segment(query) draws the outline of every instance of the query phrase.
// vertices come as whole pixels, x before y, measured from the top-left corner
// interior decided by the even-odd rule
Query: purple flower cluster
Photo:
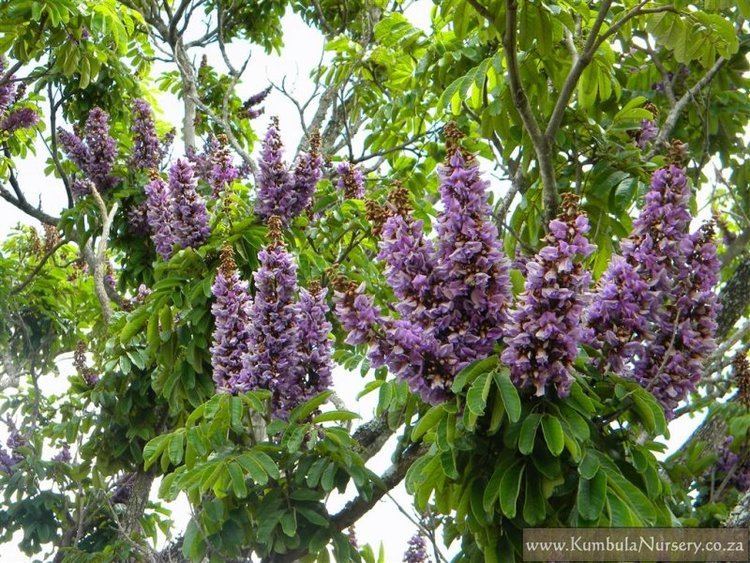
[[[289,170],[283,158],[283,146],[280,135],[278,119],[274,117],[263,141],[259,167],[260,173],[256,208],[256,213],[262,218],[266,220],[272,216],[279,216],[285,224],[305,210],[310,203],[316,186],[322,175],[323,160],[319,152],[320,137],[316,134],[311,135],[309,152],[303,153],[298,159],[293,172]]]
[[[661,292],[661,306],[656,313],[653,339],[649,341],[644,354],[635,361],[634,378],[644,387],[657,397],[664,407],[667,417],[671,418],[677,405],[694,389],[702,374],[703,363],[715,348],[714,338],[718,308],[716,296],[713,289],[718,280],[719,263],[713,241],[713,228],[709,225],[682,239],[681,248],[685,261],[680,263],[671,291]]]
[[[644,207],[635,222],[633,232],[621,245],[622,258],[613,259],[601,281],[597,296],[588,312],[588,323],[596,332],[595,343],[602,349],[607,367],[618,373],[631,376],[660,400],[668,416],[699,380],[703,361],[714,348],[713,336],[716,324],[717,304],[713,289],[717,282],[719,265],[711,227],[705,227],[690,235],[688,230],[691,217],[689,211],[690,190],[683,170],[674,164],[654,172]]]
[[[226,187],[227,187],[240,176],[239,170],[232,164],[232,157],[227,145],[226,137],[221,136],[218,145],[210,155],[210,171],[208,179],[209,183],[212,187],[212,192],[214,197],[219,197]]]
[[[169,169],[169,193],[171,194],[173,215],[172,219],[174,235],[177,243],[183,248],[197,248],[206,241],[210,233],[206,204],[205,200],[198,194],[196,187],[196,181],[192,166],[188,160],[180,158]]]
[[[52,458],[54,461],[62,463],[69,463],[72,458],[70,450],[68,444],[64,444],[60,451]]]
[[[5,83],[0,86],[0,112],[5,111],[15,100],[17,96],[16,89],[16,83],[12,80],[13,76],[12,74]],[[6,59],[0,57],[0,77],[4,77],[5,73]]]
[[[642,119],[640,129],[636,131],[634,139],[636,144],[640,149],[644,149],[655,139],[658,134],[658,127],[653,119]]]
[[[241,110],[240,111],[240,115],[248,119],[255,119],[264,113],[264,108],[258,107],[265,99],[269,93],[272,87],[270,86],[260,92],[250,97],[244,102]]]
[[[145,186],[147,209],[146,213],[153,240],[158,254],[165,260],[170,258],[175,243],[182,248],[197,248],[206,241],[210,233],[205,199],[198,194],[192,165],[185,159],[178,159],[169,169],[169,182],[167,183],[154,171],[152,181]]]
[[[144,187],[147,199],[147,220],[150,228],[157,253],[166,261],[171,256],[173,247],[176,241],[173,230],[172,211],[172,203],[168,185],[161,177],[156,176]]]
[[[455,374],[472,361],[491,353],[494,343],[502,336],[510,300],[508,262],[501,249],[496,228],[491,221],[485,182],[480,177],[478,166],[458,148],[450,147],[448,164],[441,169],[441,198],[444,208],[438,220],[436,242],[426,239],[422,223],[409,218],[402,196],[393,199],[392,209],[382,228],[379,258],[385,263],[386,278],[399,301],[396,309],[400,316],[398,320],[383,318],[370,297],[351,284],[340,283],[336,294],[337,312],[351,344],[371,344],[370,358],[375,365],[386,365],[426,401],[435,403],[445,399]]]
[[[249,311],[252,301],[249,295],[247,282],[241,280],[233,259],[231,248],[227,247],[222,252],[221,264],[212,288],[215,301],[212,306],[212,311],[215,321],[215,327],[213,335],[213,344],[210,350],[212,358],[213,377],[217,390],[227,392],[246,390],[238,380],[242,367],[242,359],[248,353],[249,337]]]
[[[8,451],[0,447],[0,471],[11,474],[14,467],[24,459],[23,455],[19,449],[28,445],[28,441],[21,433],[16,426],[12,419],[9,416],[6,420],[9,433],[6,443]]]
[[[5,59],[0,58],[0,78],[6,78],[6,82],[0,86],[0,131],[8,133],[12,133],[20,129],[30,128],[36,125],[40,119],[38,113],[31,108],[25,107],[16,107],[13,105],[20,101],[24,93],[24,83],[17,87],[14,79],[14,75],[5,76],[4,72],[5,66]]]
[[[534,387],[538,396],[544,395],[548,385],[553,384],[559,397],[567,396],[573,379],[571,366],[578,353],[578,346],[591,338],[582,321],[591,281],[591,274],[583,268],[581,261],[595,250],[586,237],[589,227],[588,218],[579,212],[576,197],[571,194],[565,194],[560,217],[550,222],[546,244],[528,264],[525,288],[512,314],[512,321],[505,339],[507,346],[501,358],[510,367],[511,379],[518,388]]]
[[[144,99],[136,99],[133,103],[133,117],[131,129],[133,136],[133,153],[131,159],[132,165],[141,170],[157,169],[164,155],[163,148],[157,135],[151,106]]]
[[[337,187],[344,195],[345,199],[359,199],[363,198],[365,194],[364,177],[361,169],[347,162],[343,162],[338,165],[337,170],[338,178],[337,183]]]
[[[20,108],[9,112],[0,121],[0,130],[10,133],[12,133],[20,129],[30,128],[36,125],[39,121],[39,115],[31,108]]]
[[[750,463],[746,456],[743,460],[738,454],[733,452],[731,448],[734,440],[733,436],[727,436],[721,448],[716,465],[716,471],[722,479],[727,479],[727,485],[733,487],[742,494],[750,489]],[[715,484],[718,488],[719,483]]]
[[[78,373],[88,385],[93,387],[99,380],[99,376],[93,368],[88,367],[86,357],[86,347],[83,341],[79,341],[74,352],[74,359],[73,363]]]
[[[215,320],[214,345],[211,350],[217,390],[234,393],[255,389],[264,389],[272,391],[272,408],[275,416],[284,417],[297,405],[328,388],[331,383],[331,344],[328,337],[332,325],[325,319],[328,312],[325,290],[314,284],[307,290],[297,291],[296,264],[281,240],[281,219],[273,216],[269,222],[270,244],[259,253],[260,268],[254,273],[256,293],[252,301],[247,293],[247,284],[241,281],[233,265],[224,258],[213,289],[216,300],[212,308]]]
[[[59,128],[58,137],[63,151],[96,187],[101,192],[110,189],[116,185],[119,180],[112,175],[112,170],[117,154],[116,142],[110,135],[109,131],[108,114],[100,108],[96,107],[89,112],[82,137]]]
[[[326,318],[329,308],[326,299],[328,291],[315,282],[306,290],[301,288],[298,302],[296,323],[299,331],[299,347],[301,355],[306,360],[302,363],[303,371],[303,389],[312,391],[307,394],[313,394],[329,388],[331,384],[332,362],[331,358],[332,350],[332,344],[329,335],[332,329],[332,325]]]
[[[405,563],[427,563],[429,560],[427,549],[426,541],[423,535],[417,533],[409,540],[407,549],[404,554],[403,561]]]
[[[148,205],[146,201],[132,205],[127,209],[127,222],[128,230],[133,234],[139,236],[148,235],[149,231],[148,214]]]

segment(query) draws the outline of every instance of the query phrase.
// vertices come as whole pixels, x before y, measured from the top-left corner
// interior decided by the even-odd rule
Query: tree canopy
[[[529,527],[709,527],[746,525],[750,515],[750,320],[750,162],[745,151],[750,104],[747,60],[750,2],[469,0],[424,1],[0,0],[0,196],[4,210],[29,218],[0,242],[0,412],[9,438],[0,451],[0,539],[18,538],[25,554],[57,561],[383,561],[377,546],[356,544],[355,524],[402,481],[419,517],[405,560],[504,561],[521,560],[522,529]],[[313,95],[303,100],[277,82],[248,97],[238,92],[252,66],[251,47],[278,57],[290,13],[326,37],[319,65],[307,76]],[[331,383],[333,371],[346,373],[378,401],[370,420],[358,420]],[[677,452],[664,456],[669,427],[693,415],[706,415],[701,426]],[[32,158],[45,163],[46,185],[37,204],[19,166]],[[176,528],[164,506],[180,495],[188,499],[192,516],[185,530]],[[181,120],[171,124],[155,117],[163,93],[179,101]],[[75,367],[60,395],[44,387],[44,378],[60,376],[66,357]],[[287,98],[293,111],[266,119],[265,105],[271,97]],[[390,468],[378,475],[367,462],[393,445]],[[294,121],[304,132],[296,146],[284,146],[282,130]],[[355,490],[343,509],[331,509],[330,494]],[[430,26],[417,27],[409,13],[430,10]],[[61,194],[66,205],[56,211],[45,202]]]

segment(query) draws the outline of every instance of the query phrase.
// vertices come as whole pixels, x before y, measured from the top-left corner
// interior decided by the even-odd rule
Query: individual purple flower
[[[207,239],[210,233],[208,222],[208,217],[205,200],[198,194],[193,169],[189,161],[181,158],[172,165],[169,171],[169,192],[171,196],[173,225],[172,230],[176,242],[183,248],[196,248],[202,245]]]
[[[338,178],[337,183],[337,187],[344,195],[345,199],[360,199],[364,197],[365,193],[364,180],[364,176],[361,169],[347,162],[343,162],[338,165],[337,170]]]
[[[157,135],[151,106],[144,99],[137,99],[133,101],[133,118],[131,127],[131,131],[133,135],[133,153],[131,159],[132,165],[141,170],[157,169],[162,159],[163,155],[162,147]]]
[[[436,234],[435,307],[429,312],[438,339],[452,348],[453,371],[457,371],[472,361],[490,354],[495,341],[501,337],[508,318],[507,311],[511,298],[509,275],[509,262],[502,251],[497,229],[492,220],[487,191],[488,183],[481,178],[476,162],[466,158],[460,149],[456,149],[450,157],[448,165],[439,170],[441,181],[441,199],[445,209],[438,219]]]
[[[424,536],[417,532],[408,542],[408,546],[403,558],[403,563],[428,563],[429,560],[427,550],[427,545]]]
[[[294,189],[295,197],[291,211],[292,216],[297,216],[309,206],[312,200],[317,184],[322,176],[323,160],[319,152],[321,139],[319,133],[315,132],[310,136],[309,145],[309,150],[301,155],[298,160],[293,175]]]
[[[302,377],[302,388],[304,397],[308,399],[330,388],[332,368],[331,351],[332,346],[329,336],[332,326],[325,316],[330,312],[326,299],[327,291],[316,282],[310,284],[309,290],[301,289],[297,309],[297,327],[299,331],[300,360],[304,373]]]
[[[722,479],[726,479],[728,485],[734,488],[740,493],[744,493],[750,490],[750,463],[745,455],[744,459],[739,455],[730,450],[734,440],[734,436],[727,436],[721,447],[716,465],[716,471]],[[715,484],[718,487],[720,483]]]
[[[250,338],[249,353],[244,357],[243,368],[239,381],[250,389],[266,389],[272,391],[272,406],[275,416],[283,417],[304,399],[302,384],[302,367],[300,361],[300,335],[297,323],[297,306],[294,301],[297,288],[296,265],[281,239],[281,219],[273,216],[269,221],[269,234],[270,244],[258,253],[260,265],[254,276],[256,291],[250,311]]]
[[[519,388],[534,387],[538,396],[544,395],[552,384],[561,398],[567,396],[573,379],[572,364],[578,353],[578,346],[590,338],[581,320],[591,280],[591,274],[583,268],[581,261],[595,250],[586,237],[589,227],[587,217],[579,212],[575,195],[565,193],[560,217],[550,222],[545,246],[527,266],[528,271],[524,290],[512,315],[512,321],[505,339],[507,347],[502,354],[502,360],[509,366],[512,381]]]
[[[84,128],[84,136],[88,149],[87,160],[84,171],[100,191],[105,191],[113,187],[119,181],[111,175],[112,169],[117,155],[116,142],[110,135],[109,128],[109,116],[105,111],[95,106],[89,113]]]
[[[228,148],[226,137],[222,136],[219,140],[219,145],[210,155],[210,172],[208,181],[212,188],[213,197],[219,197],[226,187],[239,177],[239,170],[233,165],[231,154]]]
[[[642,119],[640,129],[636,131],[634,139],[636,144],[640,149],[644,149],[655,139],[658,134],[658,127],[653,119]]]
[[[289,219],[294,200],[292,179],[287,166],[283,159],[283,146],[280,135],[278,118],[273,117],[262,144],[261,157],[259,163],[259,182],[257,199],[255,207],[255,211],[262,219],[266,220],[275,215],[281,217],[285,223]]]
[[[32,108],[21,108],[10,111],[7,115],[5,115],[0,122],[0,130],[10,133],[12,133],[20,129],[30,128],[35,126],[39,121],[39,116]]]
[[[157,253],[165,260],[169,259],[172,253],[173,247],[176,242],[176,236],[173,230],[174,214],[169,188],[161,177],[155,175],[151,181],[144,187],[147,198],[147,219],[151,232],[151,236],[156,248]]]
[[[250,309],[252,302],[248,292],[248,284],[240,278],[233,257],[231,247],[227,246],[222,250],[221,263],[211,290],[215,298],[212,309],[215,325],[213,335],[213,343],[210,349],[214,380],[217,391],[232,393],[245,392],[248,388],[239,378],[242,368],[244,356],[248,353],[250,338]]]

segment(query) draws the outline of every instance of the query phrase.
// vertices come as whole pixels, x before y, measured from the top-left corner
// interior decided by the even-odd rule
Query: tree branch
[[[674,129],[682,113],[689,103],[715,76],[727,61],[724,57],[719,57],[708,71],[681,97],[677,101],[668,114],[653,144],[652,148],[646,156],[647,160],[652,158],[660,147],[666,142]]]
[[[525,128],[530,137],[536,153],[543,190],[542,196],[545,217],[549,222],[556,214],[559,198],[555,177],[551,146],[548,138],[542,131],[531,107],[520,77],[520,71],[518,66],[516,38],[517,28],[517,0],[509,0],[506,9],[506,22],[503,43],[507,64],[507,72],[511,90],[511,96]]]

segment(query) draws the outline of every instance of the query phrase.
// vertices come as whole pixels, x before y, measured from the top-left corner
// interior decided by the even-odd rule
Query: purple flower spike
[[[320,135],[316,132],[311,135],[310,140],[310,147],[308,152],[302,154],[299,158],[293,174],[294,192],[295,196],[291,210],[291,217],[298,216],[310,205],[318,182],[322,176],[322,172],[323,160],[319,152],[320,146]]]
[[[512,322],[505,340],[507,346],[502,355],[502,360],[510,367],[511,379],[518,388],[533,387],[538,397],[544,395],[549,385],[553,384],[559,397],[567,396],[573,381],[572,364],[577,355],[579,345],[588,341],[590,337],[582,322],[582,316],[591,280],[590,273],[582,268],[581,260],[591,254],[594,249],[585,236],[590,228],[586,216],[579,213],[576,195],[565,194],[560,218],[551,221],[546,239],[547,244],[527,266],[527,276],[524,290],[512,315]]]
[[[205,200],[199,195],[196,189],[196,182],[193,169],[189,161],[181,158],[172,165],[169,172],[169,190],[172,200],[172,211],[174,222],[173,230],[176,241],[182,248],[196,248],[202,245],[207,239],[210,233],[208,222],[208,217]]]
[[[329,309],[326,299],[327,291],[315,283],[311,283],[309,290],[301,290],[297,310],[297,326],[299,331],[300,347],[300,360],[304,373],[302,383],[304,398],[308,399],[325,390],[331,386],[332,361],[331,356],[332,345],[329,337],[332,327],[331,323],[326,319]]]
[[[359,199],[363,198],[365,194],[364,177],[361,169],[347,162],[343,162],[338,165],[337,170],[338,178],[337,183],[337,187],[344,195],[345,199]]]
[[[441,181],[440,193],[445,210],[438,219],[434,280],[434,306],[429,313],[438,339],[443,345],[451,348],[451,371],[457,372],[473,360],[484,357],[492,351],[494,343],[503,336],[508,319],[508,309],[511,299],[509,275],[510,264],[502,250],[497,230],[491,218],[487,189],[488,183],[481,178],[478,166],[472,159],[467,159],[461,149],[456,149],[451,155],[448,165],[439,170]]]
[[[423,223],[411,219],[408,192],[399,185],[391,194],[385,207],[378,205],[378,215],[383,217],[379,258],[385,263],[386,278],[399,301],[396,307],[399,319],[384,318],[367,295],[353,284],[341,283],[335,296],[337,315],[348,334],[347,342],[351,344],[368,343],[373,366],[386,365],[399,378],[408,382],[411,389],[427,402],[436,403],[446,399],[455,374],[472,361],[490,354],[496,341],[504,335],[510,300],[509,263],[501,249],[497,231],[491,220],[486,183],[481,178],[478,167],[472,158],[466,156],[457,143],[458,133],[455,127],[449,130],[449,161],[440,171],[443,211],[439,217],[435,242],[426,238]]]
[[[36,125],[39,121],[39,116],[32,108],[21,108],[9,112],[0,122],[0,130],[10,133],[12,133],[20,129],[30,128]]]
[[[407,549],[404,555],[403,562],[406,563],[428,563],[429,559],[428,557],[426,540],[421,534],[417,533],[409,540]]]
[[[157,135],[151,106],[145,100],[137,99],[133,103],[133,119],[131,129],[133,136],[134,147],[131,162],[137,168],[142,170],[157,169],[161,162],[163,156],[162,147]]]
[[[239,170],[233,165],[231,155],[227,146],[227,142],[226,137],[221,136],[218,147],[210,154],[210,167],[209,182],[212,187],[214,197],[219,197],[226,187],[239,177]]]
[[[89,149],[87,162],[84,171],[94,183],[99,191],[105,191],[113,187],[119,181],[110,174],[117,156],[116,141],[109,135],[109,115],[101,108],[95,107],[89,113],[84,129],[84,138]]]
[[[157,253],[166,261],[170,258],[176,239],[173,230],[173,208],[168,185],[157,175],[146,185],[145,190],[147,198],[147,219],[152,235],[152,239],[155,245]]]
[[[300,361],[300,334],[297,322],[297,306],[294,301],[297,289],[296,266],[281,239],[281,219],[273,216],[269,223],[269,237],[272,242],[258,254],[260,267],[254,274],[256,293],[250,312],[251,327],[249,352],[245,357],[239,383],[251,389],[268,389],[273,393],[272,408],[276,416],[283,417],[295,406],[304,399],[302,384],[302,367]]]
[[[247,282],[241,280],[233,259],[231,247],[225,247],[222,251],[221,263],[212,288],[215,299],[212,308],[215,324],[213,335],[213,344],[211,348],[213,376],[217,391],[232,393],[244,392],[248,389],[239,380],[244,356],[248,353],[250,338],[249,318],[252,301],[249,295]]]
[[[286,164],[283,159],[283,146],[280,135],[278,119],[274,117],[263,141],[259,168],[260,172],[258,193],[255,211],[261,218],[266,220],[275,215],[281,217],[285,223],[288,218],[295,198],[292,187],[292,180]]]

